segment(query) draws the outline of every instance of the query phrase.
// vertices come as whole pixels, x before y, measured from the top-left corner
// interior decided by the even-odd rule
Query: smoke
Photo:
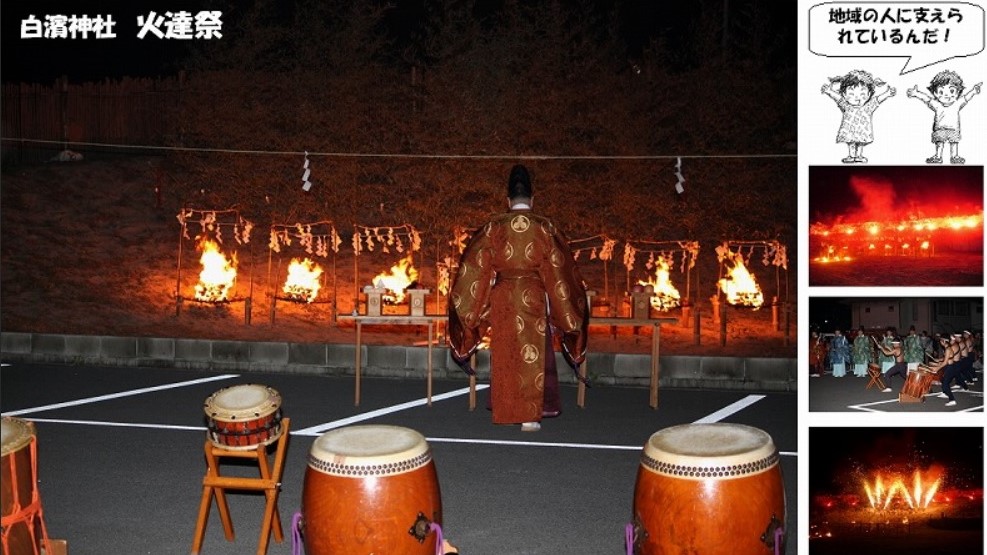
[[[849,182],[852,189],[859,199],[859,206],[845,217],[850,221],[883,221],[900,214],[901,207],[896,205],[896,195],[894,185],[891,181],[882,178],[851,176]]]

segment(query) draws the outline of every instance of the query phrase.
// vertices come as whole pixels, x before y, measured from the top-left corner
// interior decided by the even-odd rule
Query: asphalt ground
[[[576,387],[562,385],[563,415],[544,422],[541,432],[524,433],[516,426],[494,426],[486,407],[487,390],[479,390],[476,411],[469,411],[466,379],[436,381],[432,407],[425,406],[425,380],[364,378],[361,405],[353,406],[353,378],[280,373],[228,374],[156,368],[117,368],[16,363],[0,367],[0,413],[34,422],[37,427],[39,491],[50,538],[68,540],[68,554],[190,554],[205,471],[205,400],[219,389],[240,384],[261,384],[278,390],[292,426],[278,506],[286,540],[268,547],[269,555],[292,553],[291,521],[300,508],[308,455],[314,440],[334,427],[362,424],[393,424],[422,432],[431,447],[441,490],[444,535],[465,555],[542,554],[625,554],[625,526],[629,521],[643,444],[654,432],[673,425],[717,421],[755,426],[770,434],[779,450],[786,497],[787,554],[795,554],[798,548],[797,401],[796,393],[662,389],[658,410],[649,408],[647,388],[597,386],[588,390],[586,408],[575,407]],[[262,494],[231,492],[227,494],[235,533],[234,541],[226,541],[215,503],[211,507],[201,553],[211,555],[255,553],[265,503]],[[234,462],[221,466],[222,475],[257,476],[257,467]]]
[[[904,383],[900,377],[895,377],[890,385],[892,391],[885,393],[874,385],[868,388],[870,377],[855,377],[852,372],[842,377],[833,377],[829,371],[825,372],[819,377],[808,378],[803,383],[807,384],[810,411],[832,412],[885,413],[893,414],[916,413],[984,412],[983,387],[983,369],[976,371],[977,381],[969,384],[969,391],[954,388],[953,393],[958,404],[949,408],[944,404],[949,400],[938,397],[942,390],[938,383],[933,385],[930,392],[925,395],[923,402],[899,402],[899,394]]]

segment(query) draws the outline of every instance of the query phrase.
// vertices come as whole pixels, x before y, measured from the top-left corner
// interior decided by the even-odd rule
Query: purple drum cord
[[[303,542],[300,527],[302,516],[300,511],[294,514],[292,520],[292,555],[303,555]],[[433,521],[430,525],[430,530],[436,533],[436,555],[444,555],[443,544],[443,535],[441,526]]]
[[[291,529],[292,527],[292,555],[302,555],[304,546],[301,531],[302,512],[298,511],[293,515]]]
[[[626,555],[634,555],[633,551],[634,539],[634,529],[633,524],[629,523],[625,526],[625,537]],[[782,555],[781,550],[782,539],[785,533],[783,527],[777,527],[774,533],[774,551],[775,555]]]

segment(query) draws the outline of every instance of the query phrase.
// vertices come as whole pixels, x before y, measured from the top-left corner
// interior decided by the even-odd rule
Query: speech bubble
[[[899,57],[908,58],[901,70],[901,75],[950,59],[975,55],[983,51],[985,42],[985,12],[981,6],[963,2],[931,2],[831,2],[814,5],[809,11],[809,50],[817,55],[829,57]]]

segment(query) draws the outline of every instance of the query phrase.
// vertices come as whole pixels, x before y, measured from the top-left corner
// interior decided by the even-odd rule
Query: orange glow
[[[418,280],[419,272],[413,265],[413,260],[410,254],[408,256],[398,261],[389,271],[380,273],[372,279],[372,284],[379,289],[384,289],[387,291],[383,296],[384,301],[392,303],[400,303],[404,301],[405,295],[405,290],[411,285]]]
[[[301,259],[293,258],[287,270],[287,277],[282,291],[290,298],[300,300],[311,303],[316,299],[321,286],[320,279],[324,271],[319,265],[308,258]]]
[[[197,244],[198,249],[202,252],[200,259],[202,269],[199,275],[199,281],[195,286],[195,299],[200,301],[215,302],[228,300],[230,292],[235,284],[237,263],[235,253],[231,261],[220,252],[218,244],[212,240],[202,239]]]
[[[872,483],[865,482],[863,486],[871,508],[878,510],[887,510],[896,498],[900,498],[911,509],[925,509],[930,506],[941,483],[941,476],[933,476],[931,471],[927,472],[924,479],[921,472],[917,470],[913,473],[911,489],[906,484],[906,477],[901,475],[889,476],[887,485],[883,476],[878,474]]]
[[[729,269],[726,276],[718,281],[718,286],[725,296],[728,303],[735,305],[750,306],[756,308],[762,307],[764,300],[763,295],[754,277],[747,269],[744,263],[743,256],[739,253],[729,253],[729,260],[733,263],[733,267]]]
[[[664,258],[657,258],[655,262],[655,277],[651,277],[647,280],[639,280],[637,284],[645,286],[651,286],[653,289],[653,295],[650,301],[652,306],[659,311],[666,311],[671,309],[680,305],[680,295],[678,291],[671,282],[670,277],[669,265]]]

